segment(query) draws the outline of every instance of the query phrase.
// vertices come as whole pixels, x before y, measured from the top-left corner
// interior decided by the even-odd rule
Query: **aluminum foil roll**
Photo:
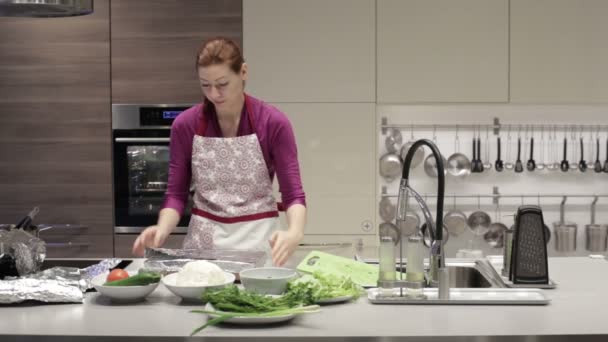
[[[145,251],[145,256],[147,259],[158,260],[184,259],[203,260],[207,260],[211,261],[215,260],[222,261],[229,261],[252,264],[256,267],[260,267],[264,265],[266,257],[266,252],[259,250],[247,250],[225,249],[207,249],[203,250],[199,249],[178,249],[156,248],[147,248]]]
[[[196,259],[175,259],[167,260],[149,259],[144,262],[143,268],[146,270],[158,272],[164,275],[180,271],[186,263],[194,261]],[[256,267],[255,264],[235,261],[215,260],[207,260],[216,265],[225,271],[237,275],[243,270]]]

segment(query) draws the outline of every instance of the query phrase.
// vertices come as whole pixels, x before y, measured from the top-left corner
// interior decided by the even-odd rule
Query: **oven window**
[[[128,207],[129,215],[142,215],[157,214],[160,209],[167,187],[169,163],[169,147],[152,145],[148,146],[137,145],[127,146],[128,183],[129,192]]]

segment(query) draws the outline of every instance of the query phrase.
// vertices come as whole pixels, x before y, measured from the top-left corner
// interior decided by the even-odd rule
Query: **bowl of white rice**
[[[235,282],[235,275],[231,273],[223,271],[220,267],[210,262],[203,260],[198,260],[185,264],[181,270],[163,277],[161,281],[169,291],[182,298],[182,300],[200,302],[202,294],[209,289],[215,289],[222,288]]]

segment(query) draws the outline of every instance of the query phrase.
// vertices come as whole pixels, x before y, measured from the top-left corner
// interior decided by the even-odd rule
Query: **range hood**
[[[0,16],[11,17],[64,17],[84,15],[89,14],[93,12],[93,0],[0,0]]]

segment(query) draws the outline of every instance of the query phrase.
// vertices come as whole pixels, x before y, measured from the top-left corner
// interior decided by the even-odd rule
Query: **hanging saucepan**
[[[465,214],[460,210],[456,209],[456,195],[453,198],[453,206],[451,210],[445,215],[443,221],[446,228],[450,234],[457,236],[463,233],[467,227],[467,218]]]
[[[397,219],[396,223],[401,232],[401,236],[408,237],[418,232],[419,231],[420,217],[415,211],[410,208],[406,209],[404,220]]]
[[[481,236],[485,234],[488,230],[491,223],[491,217],[485,212],[480,209],[480,199],[478,196],[478,210],[473,212],[467,219],[467,223],[472,232],[476,235]]]
[[[387,236],[391,237],[395,244],[398,244],[400,240],[400,235],[398,229],[393,223],[388,222],[384,222],[379,225],[379,237]]]
[[[396,215],[396,209],[397,211],[396,205],[393,204],[389,197],[385,196],[383,196],[379,204],[379,214],[381,218],[384,222],[391,222],[395,219]]]
[[[502,248],[504,243],[504,239],[503,237],[506,230],[508,229],[506,225],[500,222],[500,209],[497,203],[495,213],[495,220],[490,225],[488,231],[484,235],[484,239],[491,247],[498,248]]]
[[[387,136],[385,140],[385,144],[386,150],[390,153],[396,153],[399,149],[401,146],[403,142],[403,138],[400,130],[396,128],[391,128],[389,131]]]
[[[402,163],[401,159],[397,154],[393,153],[387,153],[380,158],[379,163],[379,170],[380,174],[386,181],[391,182],[401,176],[402,170]]]
[[[410,168],[414,168],[421,164],[424,158],[424,147],[420,146],[413,156],[411,161]],[[402,161],[404,161],[407,154],[409,150],[413,145],[416,141],[413,134],[413,127],[412,125],[410,135],[410,140],[401,147],[400,154]]]
[[[471,161],[464,154],[460,152],[460,141],[458,133],[458,126],[456,127],[455,144],[455,152],[447,160],[447,168],[449,173],[454,177],[463,178],[467,176],[471,173]]]

